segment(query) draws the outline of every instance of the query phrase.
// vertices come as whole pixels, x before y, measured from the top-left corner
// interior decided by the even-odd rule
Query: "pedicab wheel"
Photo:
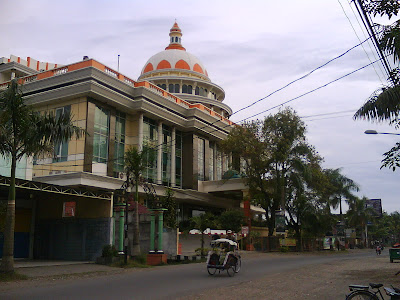
[[[235,270],[234,266],[230,266],[227,268],[227,272],[229,277],[233,277],[235,274]]]
[[[208,270],[209,275],[214,275],[215,274],[217,269],[215,268],[207,267],[207,272]]]
[[[234,272],[237,273],[240,271],[241,267],[241,259],[239,256],[236,260],[236,264],[234,266]]]

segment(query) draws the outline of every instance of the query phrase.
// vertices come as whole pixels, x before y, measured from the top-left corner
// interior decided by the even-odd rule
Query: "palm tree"
[[[131,147],[126,151],[124,160],[125,164],[125,169],[128,185],[128,186],[135,186],[135,217],[134,228],[133,247],[132,251],[134,256],[140,255],[141,251],[140,246],[140,238],[139,221],[138,204],[139,202],[138,189],[140,177],[142,173],[146,166],[147,160],[146,151],[140,151],[135,147]]]
[[[358,119],[375,120],[379,122],[388,121],[390,125],[397,127],[400,125],[399,115],[400,111],[400,68],[394,68],[389,73],[392,85],[382,87],[376,90],[367,100],[362,107],[357,110],[353,119]],[[382,34],[379,40],[379,48],[387,54],[393,55],[394,63],[398,64],[400,57],[400,21],[396,21],[392,26],[385,26]],[[392,15],[396,15],[400,7],[396,0],[388,4],[386,1],[373,1],[369,4],[370,10],[374,15],[386,15],[390,18]],[[382,167],[388,167],[395,171],[396,167],[400,167],[400,143],[396,143],[394,147],[387,152],[383,154]]]
[[[325,192],[325,200],[329,203],[327,204],[336,210],[339,206],[340,216],[340,221],[342,221],[342,199],[344,198],[348,204],[355,197],[352,192],[359,191],[359,186],[352,180],[339,172],[342,170],[339,168],[337,169],[325,169],[324,173],[328,181],[328,186]]]
[[[361,230],[361,234],[363,242],[365,247],[367,247],[367,238],[365,229],[368,223],[371,219],[373,213],[371,208],[366,208],[366,202],[367,198],[363,197],[362,199],[354,198],[349,204],[349,209],[347,213],[348,222],[350,226],[354,226],[355,228],[359,227]]]
[[[51,112],[41,113],[33,111],[31,106],[26,105],[21,89],[17,81],[13,79],[7,89],[0,94],[0,154],[11,159],[11,174],[5,225],[2,263],[0,268],[2,272],[14,272],[14,240],[15,208],[16,190],[15,186],[16,166],[18,161],[27,156],[42,156],[48,154],[53,153],[55,144],[65,142],[71,139],[75,135],[78,139],[84,132],[82,129],[72,124],[70,113],[64,113],[57,117]]]

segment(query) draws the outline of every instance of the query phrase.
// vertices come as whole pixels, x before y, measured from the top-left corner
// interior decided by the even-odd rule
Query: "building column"
[[[141,151],[143,150],[143,113],[140,113],[138,121],[138,150]]]
[[[162,251],[163,245],[162,246],[163,242],[163,210],[162,208],[159,212],[158,217],[158,248],[157,246],[158,251],[156,252],[160,253],[163,253],[163,249]]]
[[[176,183],[176,128],[174,127],[172,127],[171,138],[171,168],[170,177],[171,175],[170,181],[171,183],[171,187],[175,187]]]
[[[150,220],[150,253],[154,253],[155,251],[155,212],[153,211],[151,211]]]
[[[162,159],[163,141],[163,137],[162,122],[159,122],[158,127],[158,139],[157,158],[157,184],[162,184]]]
[[[213,160],[213,174],[214,180],[217,180],[217,146],[216,142],[214,142],[213,147],[213,153],[214,151]]]
[[[11,71],[11,76],[10,80],[11,80],[15,79],[16,75],[15,71],[17,70],[13,69]]]
[[[120,210],[119,227],[119,245],[118,247],[119,253],[123,253],[124,249],[124,231],[125,215],[124,208],[120,206]]]

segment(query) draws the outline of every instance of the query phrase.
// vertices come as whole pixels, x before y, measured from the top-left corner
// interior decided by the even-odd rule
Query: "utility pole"
[[[120,59],[120,55],[118,55],[118,65],[117,70],[119,73],[119,65]]]
[[[395,84],[395,80],[391,74],[391,69],[390,69],[385,56],[384,55],[377,39],[374,31],[371,24],[366,11],[365,10],[363,5],[362,0],[353,0],[355,3],[355,5],[360,16],[366,28],[369,35],[373,40],[378,51],[378,55],[379,55],[382,61],[382,63],[385,69],[392,84]]]

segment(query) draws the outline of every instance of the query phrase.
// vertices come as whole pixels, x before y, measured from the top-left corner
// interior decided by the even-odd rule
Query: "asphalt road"
[[[314,255],[267,257],[263,256],[243,259],[241,271],[233,277],[228,277],[225,271],[209,277],[204,263],[167,266],[141,270],[122,274],[79,279],[70,281],[62,281],[49,285],[38,286],[25,289],[14,289],[1,292],[0,299],[109,299],[172,299],[223,286],[231,286],[277,272],[293,270],[313,264],[322,264],[339,260],[347,260],[375,255],[371,252],[365,253],[348,254]]]

